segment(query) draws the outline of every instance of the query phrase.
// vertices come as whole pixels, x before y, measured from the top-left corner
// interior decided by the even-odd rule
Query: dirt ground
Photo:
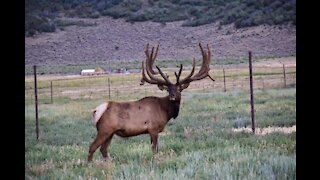
[[[264,25],[249,28],[235,29],[232,25],[222,26],[220,27],[217,23],[204,25],[196,27],[181,27],[182,21],[165,23],[166,25],[154,22],[143,22],[129,23],[122,19],[114,19],[107,17],[96,19],[87,19],[82,21],[88,21],[97,25],[87,27],[69,26],[54,33],[45,33],[30,37],[25,37],[25,65],[44,65],[67,64],[73,65],[78,64],[92,64],[101,62],[105,63],[119,61],[123,62],[140,60],[145,58],[144,49],[147,43],[154,46],[160,43],[160,48],[158,58],[160,60],[175,60],[192,59],[193,56],[198,59],[201,55],[198,43],[209,44],[212,50],[212,58],[237,58],[247,56],[247,52],[250,51],[256,56],[265,57],[275,57],[295,56],[296,52],[296,27],[291,25],[272,26]]]

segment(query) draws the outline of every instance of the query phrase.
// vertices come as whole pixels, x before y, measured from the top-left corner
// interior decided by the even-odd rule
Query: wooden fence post
[[[250,81],[250,92],[251,106],[251,110],[252,126],[252,130],[255,135],[255,119],[254,110],[255,112],[254,107],[254,103],[253,88],[252,70],[252,62],[251,57],[252,55],[250,50],[249,53],[249,65]]]
[[[223,71],[224,85],[224,92],[226,92],[226,86],[225,73],[225,69],[223,67]]]
[[[38,105],[37,90],[37,80],[36,69],[36,65],[34,65],[34,85],[35,101],[35,105],[36,121],[36,138],[38,141],[39,137],[39,133],[38,122]]]
[[[117,88],[116,93],[116,99],[119,100],[119,90]]]
[[[108,76],[108,89],[109,101],[111,99],[110,88],[110,80]]]
[[[283,63],[283,70],[284,82],[284,86],[286,89],[286,78],[285,65]]]
[[[51,104],[53,104],[53,94],[52,81],[50,81],[51,89]]]

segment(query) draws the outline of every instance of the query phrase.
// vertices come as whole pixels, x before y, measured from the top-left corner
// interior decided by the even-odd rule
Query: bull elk
[[[153,155],[158,151],[158,134],[163,131],[165,126],[171,118],[176,118],[179,113],[181,97],[181,92],[188,87],[191,82],[203,79],[207,77],[214,81],[209,74],[211,57],[211,53],[208,44],[207,47],[208,51],[206,52],[199,42],[203,60],[202,65],[198,73],[194,75],[195,69],[195,58],[193,58],[192,69],[189,75],[182,79],[180,79],[183,66],[181,65],[178,73],[175,72],[176,79],[176,83],[172,83],[169,79],[169,76],[165,75],[157,65],[156,67],[159,72],[155,72],[152,68],[158,53],[159,45],[158,45],[154,55],[154,47],[149,55],[148,43],[145,50],[146,60],[146,69],[144,66],[144,62],[142,62],[142,73],[141,86],[146,82],[150,84],[156,84],[160,90],[165,90],[170,94],[165,97],[159,97],[149,96],[136,101],[126,102],[117,102],[109,101],[97,106],[93,112],[93,123],[97,129],[97,136],[90,146],[88,157],[88,162],[92,161],[93,155],[97,148],[99,147],[104,159],[108,158],[108,147],[114,134],[123,137],[127,137],[136,136],[142,134],[149,134],[151,140]],[[163,79],[162,79],[154,75],[160,74]],[[145,71],[146,71],[149,78],[146,76]]]

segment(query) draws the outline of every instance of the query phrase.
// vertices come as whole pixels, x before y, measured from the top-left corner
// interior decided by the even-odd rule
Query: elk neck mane
[[[148,96],[141,99],[139,100],[149,99],[147,98],[158,100],[158,104],[159,103],[161,108],[166,112],[167,112],[168,117],[168,121],[172,118],[177,119],[175,118],[179,115],[180,103],[180,99],[175,101],[171,101],[169,100],[169,96],[161,97],[152,96]]]
[[[162,108],[166,110],[168,114],[168,120],[170,120],[172,118],[176,119],[177,115],[178,117],[180,106],[180,99],[176,101],[171,101],[169,100],[169,96],[165,96],[167,97],[159,98],[165,103],[161,104],[164,106]]]

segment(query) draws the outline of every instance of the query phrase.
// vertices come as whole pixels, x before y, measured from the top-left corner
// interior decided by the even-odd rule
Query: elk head
[[[202,55],[203,62],[201,67],[198,73],[194,75],[195,69],[195,58],[193,58],[192,69],[189,75],[184,78],[185,79],[180,79],[181,73],[182,73],[183,65],[180,65],[180,69],[178,73],[175,72],[176,79],[176,83],[172,83],[169,79],[169,76],[164,74],[158,66],[156,66],[158,72],[155,72],[152,67],[156,59],[158,53],[159,45],[157,47],[154,55],[154,47],[152,47],[151,54],[149,54],[149,45],[148,43],[145,50],[146,58],[146,68],[144,68],[144,62],[142,62],[142,73],[141,86],[146,82],[152,84],[157,84],[160,90],[167,90],[169,94],[170,101],[181,101],[181,92],[188,87],[191,82],[203,79],[209,77],[213,82],[214,80],[209,74],[210,67],[209,67],[211,60],[211,52],[209,47],[207,44],[207,53],[202,47],[200,42],[199,45]],[[155,76],[157,74],[161,74],[162,79]],[[145,73],[145,69],[149,77],[148,79]]]

